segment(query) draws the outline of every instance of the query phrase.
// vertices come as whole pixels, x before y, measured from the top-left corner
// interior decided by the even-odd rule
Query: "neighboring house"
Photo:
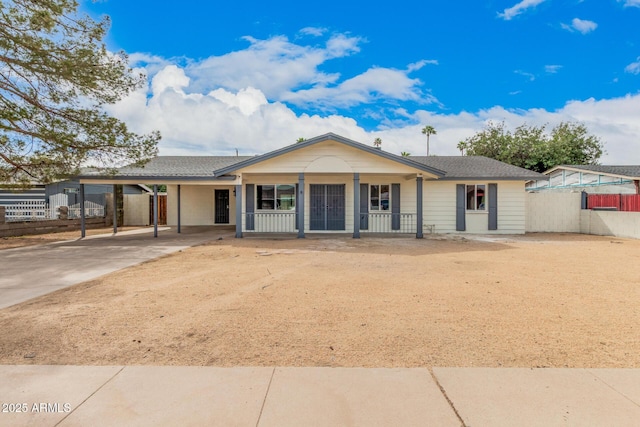
[[[168,197],[168,225],[235,225],[238,238],[245,233],[260,232],[297,233],[300,238],[307,232],[352,233],[355,238],[365,233],[414,233],[420,238],[426,227],[435,232],[499,233],[508,234],[525,232],[525,182],[543,178],[540,174],[484,157],[459,156],[451,157],[402,157],[330,133],[282,148],[263,155],[248,157],[216,156],[162,156],[154,158],[143,168],[125,167],[112,177],[88,174],[79,177],[84,185],[103,184],[135,184],[141,182],[166,185]]]
[[[38,201],[48,203],[50,202],[50,196],[58,194],[66,194],[68,198],[68,204],[73,205],[79,203],[80,199],[79,190],[80,186],[79,179],[62,181],[49,184],[35,184],[30,188],[25,190],[15,191],[0,188],[0,206],[12,205],[24,202]],[[112,193],[113,189],[112,185],[101,184],[85,186],[85,199],[103,205],[105,204],[105,193]],[[123,194],[141,194],[150,193],[151,191],[148,187],[142,184],[123,186]]]
[[[593,165],[560,165],[545,171],[546,178],[541,180],[533,180],[527,183],[526,188],[530,191],[585,191],[591,194],[640,194],[640,165],[621,166]]]

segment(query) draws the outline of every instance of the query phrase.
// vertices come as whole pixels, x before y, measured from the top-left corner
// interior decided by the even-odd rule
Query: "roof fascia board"
[[[268,160],[293,151],[307,147],[326,141],[332,140],[343,144],[393,161],[428,173],[437,177],[443,177],[445,172],[408,159],[393,155],[373,147],[369,147],[365,145],[332,133],[328,133],[323,135],[306,140],[302,142],[293,144],[247,160],[214,171],[214,176],[219,176]]]
[[[160,183],[166,181],[174,182],[177,181],[196,182],[201,181],[232,181],[236,179],[236,175],[231,175],[216,177],[212,176],[208,177],[180,176],[154,175],[144,176],[146,175],[140,175],[126,176],[84,176],[78,177],[80,183],[85,183],[89,181],[95,182],[96,181],[114,182],[131,181],[135,181],[136,183],[145,182],[145,183],[152,182]]]

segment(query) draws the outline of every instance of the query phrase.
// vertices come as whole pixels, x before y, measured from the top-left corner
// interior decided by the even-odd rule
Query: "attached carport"
[[[98,173],[87,173],[79,177],[80,187],[81,235],[85,238],[86,230],[84,221],[85,215],[85,196],[84,185],[89,184],[108,184],[114,186],[114,195],[116,185],[129,184],[146,184],[153,187],[153,217],[154,237],[158,238],[158,185],[164,185],[172,189],[170,202],[174,207],[172,213],[174,220],[173,225],[177,227],[177,232],[181,233],[184,216],[183,209],[192,210],[198,207],[199,200],[184,200],[182,193],[184,187],[190,187],[233,188],[237,176],[214,176],[214,170],[248,159],[246,156],[231,157],[227,156],[163,156],[152,159],[143,167],[130,166],[118,169],[115,174],[109,175]],[[117,234],[117,212],[114,208],[114,218],[113,233]],[[190,224],[194,225],[207,225],[205,224]]]

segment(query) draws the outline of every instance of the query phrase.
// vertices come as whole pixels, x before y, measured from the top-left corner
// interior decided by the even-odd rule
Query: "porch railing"
[[[375,213],[364,213],[360,215],[360,233],[389,233],[410,234],[416,232],[416,223],[417,215],[413,213],[401,213],[395,214],[388,212],[379,212]],[[295,212],[265,212],[245,213],[245,232],[276,233],[292,233],[297,231],[296,224],[296,216]]]
[[[416,223],[417,215],[413,213],[402,213],[380,212],[373,212],[368,213],[360,213],[360,233],[416,233]]]
[[[245,213],[245,232],[262,232],[285,233],[291,233],[296,232],[296,216],[295,211],[277,211],[273,212],[265,212]]]

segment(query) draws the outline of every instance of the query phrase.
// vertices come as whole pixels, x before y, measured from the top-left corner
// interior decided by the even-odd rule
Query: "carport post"
[[[416,179],[416,201],[417,207],[416,234],[416,238],[420,239],[423,238],[423,176],[418,175]]]
[[[178,184],[177,187],[177,233],[181,233],[181,185]]]
[[[117,216],[118,218],[117,211],[117,186],[115,183],[113,186],[113,234],[117,234]]]
[[[84,184],[80,184],[80,210],[81,234],[81,238],[84,238],[86,235],[85,211],[85,189]]]
[[[353,234],[353,238],[360,238],[360,187],[359,173],[354,173],[354,203],[353,205],[354,219],[353,228],[354,226]]]
[[[235,214],[236,218],[236,229],[235,238],[243,238],[242,227],[242,184],[239,185],[235,185],[235,191],[234,191],[236,198],[236,210]]]
[[[154,227],[154,238],[158,238],[158,185],[154,183],[153,188],[153,207]]]

